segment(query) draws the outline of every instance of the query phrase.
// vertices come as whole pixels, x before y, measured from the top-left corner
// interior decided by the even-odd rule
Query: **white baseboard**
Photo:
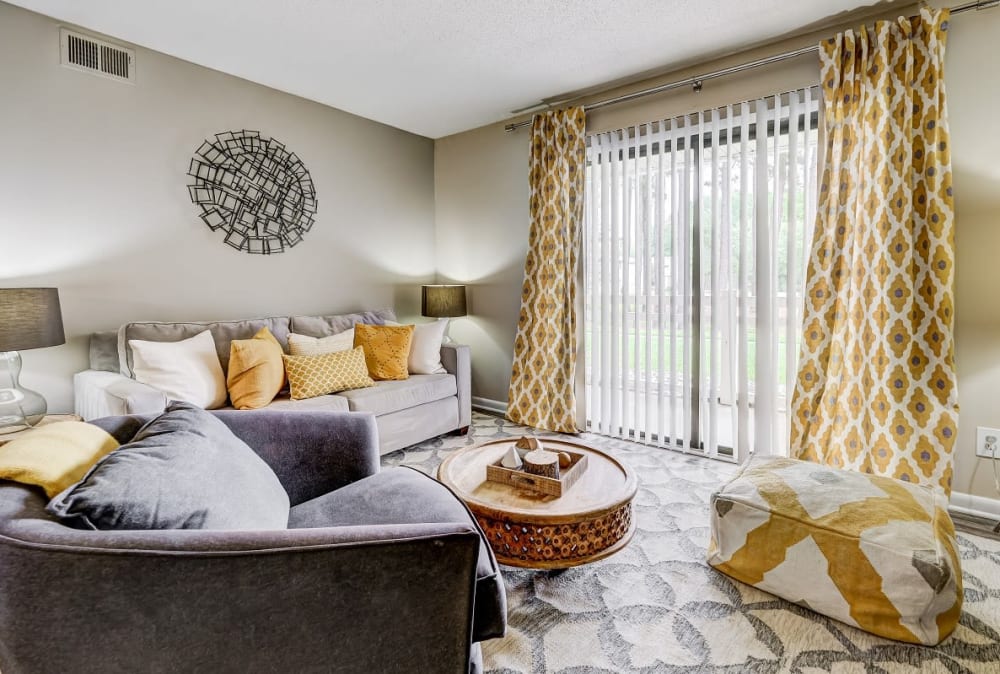
[[[507,403],[481,397],[473,396],[471,399],[471,407],[475,409],[499,415],[506,416],[507,408]]]
[[[960,492],[953,491],[950,499],[949,510],[963,514],[994,519],[1000,519],[1000,499],[989,498]]]

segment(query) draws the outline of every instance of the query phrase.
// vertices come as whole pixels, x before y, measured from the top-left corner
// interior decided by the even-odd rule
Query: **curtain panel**
[[[513,422],[552,431],[574,433],[578,431],[575,387],[577,350],[577,270],[584,202],[585,112],[581,106],[537,114],[532,121],[529,173],[530,189],[530,232],[508,401],[507,417]]]
[[[958,405],[953,350],[954,213],[943,65],[949,12],[924,9],[915,17],[877,23],[873,29],[850,30],[820,44],[827,145],[811,259],[807,269],[802,346],[793,407],[792,450],[799,458],[951,490],[953,449],[957,430]]]

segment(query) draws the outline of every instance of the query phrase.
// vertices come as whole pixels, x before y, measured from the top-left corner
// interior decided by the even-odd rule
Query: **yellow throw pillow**
[[[230,398],[234,407],[241,410],[261,408],[269,404],[285,384],[284,366],[282,361],[283,351],[280,344],[267,327],[263,327],[249,340],[233,340],[231,344],[227,383]]]
[[[363,349],[359,347],[350,350],[312,356],[283,356],[290,387],[291,398],[298,400],[346,390],[373,386],[375,382],[369,377]]]
[[[395,326],[362,324],[358,322],[355,326],[354,344],[363,348],[369,374],[374,380],[400,380],[408,378],[408,359],[411,347],[414,329],[414,325]]]
[[[91,467],[103,457],[118,448],[119,444],[109,433],[94,425],[78,421],[63,421],[36,428],[0,447],[0,478],[42,487],[51,499],[70,486],[80,481]]]

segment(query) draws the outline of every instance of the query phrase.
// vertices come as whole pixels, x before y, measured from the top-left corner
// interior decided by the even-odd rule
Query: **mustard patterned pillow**
[[[283,356],[287,378],[289,382],[291,398],[296,400],[309,398],[350,389],[369,387],[375,385],[368,373],[363,350],[358,347],[350,350],[312,356]]]
[[[414,325],[397,326],[379,325],[372,325],[357,323],[355,327],[354,344],[363,348],[369,374],[374,380],[402,380],[408,378],[408,361],[414,329]]]

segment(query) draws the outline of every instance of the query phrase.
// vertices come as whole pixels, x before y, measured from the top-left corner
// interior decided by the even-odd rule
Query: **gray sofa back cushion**
[[[120,372],[118,349],[118,330],[91,333],[89,344],[89,353],[90,369],[101,371]]]
[[[139,322],[127,323],[119,328],[117,342],[121,373],[133,378],[133,360],[129,340],[142,340],[158,342],[175,342],[190,338],[208,329],[212,334],[223,371],[228,372],[231,341],[235,339],[249,339],[263,327],[267,327],[287,353],[287,339],[289,331],[289,320],[286,316],[254,319],[208,322]]]
[[[318,316],[293,316],[290,320],[290,332],[317,338],[321,338],[342,332],[352,328],[357,323],[362,323],[382,325],[387,321],[396,321],[395,312],[391,309],[382,309],[380,310],[338,315]]]
[[[103,458],[76,484],[66,489],[49,503],[47,510],[65,523],[78,528],[102,530],[205,529],[234,530],[286,529],[289,512],[289,498],[274,472],[263,459],[215,416],[189,403],[174,402],[165,412],[140,428],[131,441]]]

